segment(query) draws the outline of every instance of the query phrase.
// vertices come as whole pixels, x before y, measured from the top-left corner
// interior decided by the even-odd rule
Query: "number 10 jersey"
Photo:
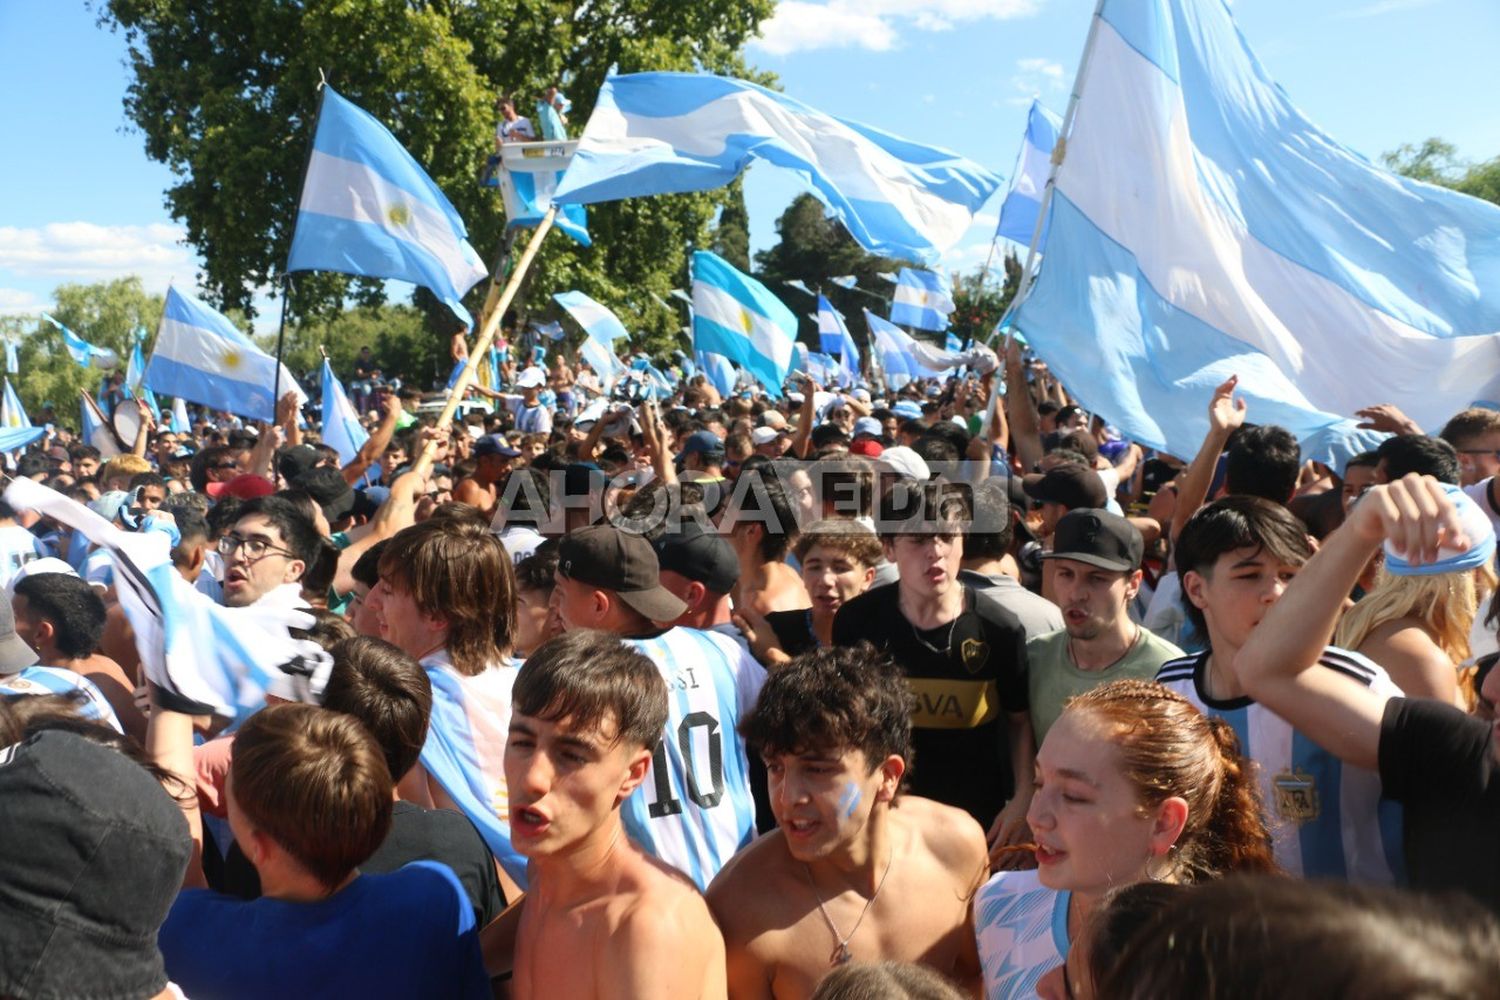
[[[677,626],[655,637],[622,640],[654,661],[668,686],[668,722],[655,748],[646,779],[621,807],[626,833],[645,851],[681,870],[703,890],[730,858],[754,838],[756,830],[745,745],[737,730],[741,719],[752,709],[767,673],[739,644],[725,635]]]

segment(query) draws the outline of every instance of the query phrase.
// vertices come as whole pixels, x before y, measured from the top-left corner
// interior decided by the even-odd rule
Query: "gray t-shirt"
[[[1069,635],[1064,629],[1029,640],[1027,646],[1029,702],[1033,728],[1038,747],[1061,713],[1067,701],[1098,686],[1121,679],[1154,680],[1162,664],[1183,655],[1180,648],[1140,627],[1138,637],[1128,652],[1115,663],[1101,670],[1083,670],[1075,665],[1069,652]]]
[[[1051,601],[1027,589],[1012,577],[1003,574],[989,575],[962,568],[957,577],[959,582],[991,597],[1019,619],[1028,640],[1064,628],[1064,622],[1060,609]]]

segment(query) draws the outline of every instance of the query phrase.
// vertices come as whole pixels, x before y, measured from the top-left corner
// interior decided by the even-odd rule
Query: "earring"
[[[1146,875],[1149,880],[1160,883],[1165,881],[1167,876],[1178,866],[1174,856],[1178,849],[1176,843],[1170,845],[1165,856],[1168,860],[1164,872],[1160,873],[1151,871],[1151,863],[1152,859],[1148,859],[1146,867]]]

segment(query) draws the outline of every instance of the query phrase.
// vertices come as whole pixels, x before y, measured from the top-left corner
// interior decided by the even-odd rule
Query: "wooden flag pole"
[[[498,299],[485,317],[481,331],[462,369],[436,424],[438,430],[443,431],[449,427],[458,406],[474,379],[479,359],[487,354],[498,331],[500,322],[515,296],[534,259],[545,236],[552,226],[558,208],[553,204],[542,218],[510,276]],[[435,442],[429,441],[428,448],[435,448]]]

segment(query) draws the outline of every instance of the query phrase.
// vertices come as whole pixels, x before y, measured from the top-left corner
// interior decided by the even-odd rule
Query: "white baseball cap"
[[[540,367],[529,366],[517,377],[516,386],[523,389],[534,388],[540,388],[546,384],[547,378],[545,373]]]

